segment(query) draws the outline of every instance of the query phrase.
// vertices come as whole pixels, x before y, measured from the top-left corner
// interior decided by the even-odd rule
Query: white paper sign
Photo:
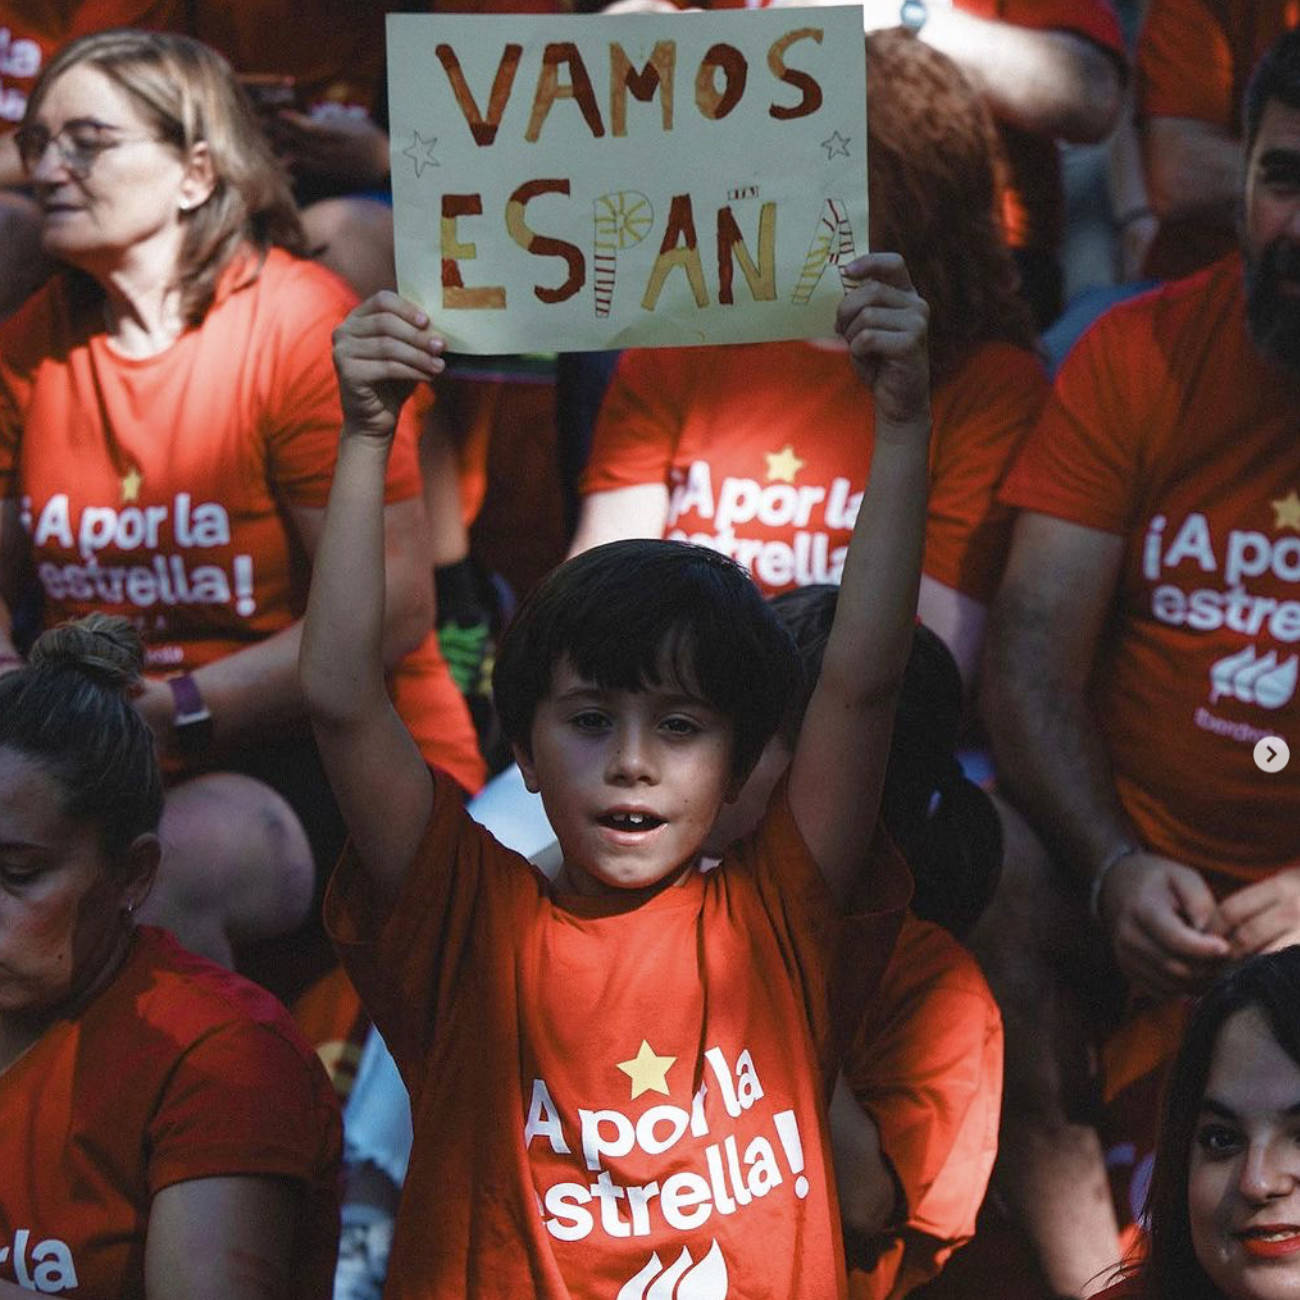
[[[865,59],[860,6],[605,16],[390,15],[388,21],[391,139],[398,281],[401,292],[425,308],[456,351],[498,353],[739,342],[829,335],[842,291],[842,266],[867,248]]]

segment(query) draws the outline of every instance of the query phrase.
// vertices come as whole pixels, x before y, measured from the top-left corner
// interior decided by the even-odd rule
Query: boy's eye
[[[1232,1128],[1221,1123],[1209,1123],[1200,1127],[1196,1134],[1196,1143],[1203,1153],[1211,1158],[1229,1155],[1238,1150],[1241,1144],[1240,1135]]]
[[[689,718],[677,716],[665,718],[661,725],[664,729],[674,735],[693,735],[699,732],[700,728],[698,724]]]
[[[5,886],[16,887],[21,887],[35,881],[41,873],[39,867],[27,865],[12,864],[0,862],[0,880]]]
[[[607,720],[604,714],[594,710],[585,710],[572,716],[569,723],[576,729],[583,732],[592,732],[602,730],[607,724]]]

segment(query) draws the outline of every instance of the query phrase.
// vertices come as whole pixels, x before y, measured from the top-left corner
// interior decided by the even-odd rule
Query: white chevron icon
[[[653,1253],[649,1260],[619,1291],[616,1300],[725,1300],[728,1295],[728,1280],[725,1260],[716,1239],[707,1254],[697,1264],[686,1247],[671,1265],[664,1267],[657,1252]]]
[[[1211,667],[1211,703],[1217,703],[1221,698],[1229,697],[1248,703],[1256,704],[1271,710],[1280,708],[1293,698],[1300,673],[1300,661],[1295,654],[1280,664],[1275,650],[1260,656],[1253,645],[1218,660]]]

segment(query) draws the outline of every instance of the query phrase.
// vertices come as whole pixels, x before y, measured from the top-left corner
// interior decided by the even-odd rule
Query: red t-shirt
[[[0,131],[11,129],[22,120],[29,94],[46,63],[61,46],[75,38],[100,30],[118,27],[164,29],[172,26],[180,7],[178,0],[43,0],[1,0],[0,5]]]
[[[995,1160],[1002,1093],[1002,1024],[997,1005],[974,958],[942,928],[907,914],[880,985],[845,1054],[845,1080],[878,1127],[882,1149],[898,1178],[906,1206],[903,1222],[884,1242],[875,1268],[850,1273],[850,1292],[855,1300],[879,1300],[906,1292],[935,1276],[955,1249],[970,1239]]]
[[[844,351],[783,342],[703,348],[652,349],[624,352],[601,409],[582,489],[587,493],[649,483],[666,483],[671,494],[665,537],[707,544],[732,556],[748,569],[766,594],[816,582],[838,582],[868,472],[872,448],[873,408]],[[934,430],[924,570],[932,579],[986,602],[995,590],[1009,539],[1010,515],[996,504],[995,491],[1017,443],[1033,424],[1048,388],[1036,357],[1009,344],[989,343],[978,348],[933,396]]]
[[[1263,360],[1246,331],[1241,260],[1235,256],[1196,276],[1117,307],[1085,334],[1064,363],[1048,406],[1002,489],[1005,502],[1121,536],[1125,544],[1112,621],[1094,666],[1092,698],[1122,804],[1151,848],[1201,869],[1254,879],[1299,858],[1300,762],[1267,776],[1253,764],[1253,744],[1274,733],[1300,744],[1300,705],[1296,697],[1300,643],[1300,382]]]
[[[1189,118],[1216,126],[1240,138],[1243,127],[1241,116],[1245,90],[1256,63],[1282,33],[1300,24],[1300,0],[1150,0],[1137,49],[1138,119],[1157,117]],[[1143,271],[1158,278],[1175,278],[1208,265],[1236,247],[1236,233],[1230,223],[1216,224],[1205,220],[1183,219],[1163,223],[1148,253]]]
[[[193,670],[280,631],[304,612],[309,571],[288,512],[294,507],[324,509],[332,477],[342,416],[331,358],[331,331],[356,302],[350,290],[327,269],[275,249],[251,284],[233,270],[201,326],[187,331],[166,351],[144,360],[121,358],[108,344],[98,308],[75,311],[61,281],[53,282],[0,328],[0,497],[19,497],[43,594],[46,626],[96,610],[131,617],[145,638],[148,670],[166,674]],[[414,693],[421,711],[434,710],[445,723],[426,755],[475,790],[483,771],[467,713],[435,646]],[[411,403],[399,427],[385,490],[391,503],[420,495],[418,415]]]
[[[294,1297],[311,1300],[330,1294],[338,1230],[337,1175],[342,1146],[338,1108],[323,1070],[281,1006],[258,986],[181,949],[166,932],[142,926],[121,969],[75,1020],[59,1020],[0,1077],[0,1276],[32,1290],[94,1298],[142,1298],[145,1236],[152,1197],[166,1186],[193,1179],[242,1175],[290,1179],[304,1190],[303,1230],[293,1267]]]
[[[501,846],[465,813],[458,793],[439,780],[431,819],[401,893],[387,917],[376,912],[373,887],[346,854],[326,895],[326,920],[349,972],[398,1063],[411,1094],[415,1136],[385,1293],[389,1300],[422,1297],[720,1295],[843,1296],[845,1280],[823,1106],[835,1069],[831,968],[842,925],[781,792],[754,838],[732,848],[718,871],[692,874],[632,911],[611,912],[608,900],[555,895],[541,873]],[[855,917],[853,937],[869,968],[889,951],[910,883],[897,855],[878,860],[875,921]]]

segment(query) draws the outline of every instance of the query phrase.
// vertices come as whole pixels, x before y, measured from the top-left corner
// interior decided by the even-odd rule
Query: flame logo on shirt
[[[1290,701],[1294,695],[1300,670],[1300,662],[1294,654],[1280,664],[1276,652],[1270,650],[1261,657],[1253,645],[1216,661],[1210,668],[1211,690],[1211,703],[1216,703],[1225,696],[1270,709],[1278,709]]]
[[[686,1247],[671,1265],[664,1267],[657,1252],[653,1253],[645,1265],[619,1290],[616,1300],[725,1300],[728,1295],[728,1278],[725,1260],[716,1239],[707,1254],[697,1264]]]

